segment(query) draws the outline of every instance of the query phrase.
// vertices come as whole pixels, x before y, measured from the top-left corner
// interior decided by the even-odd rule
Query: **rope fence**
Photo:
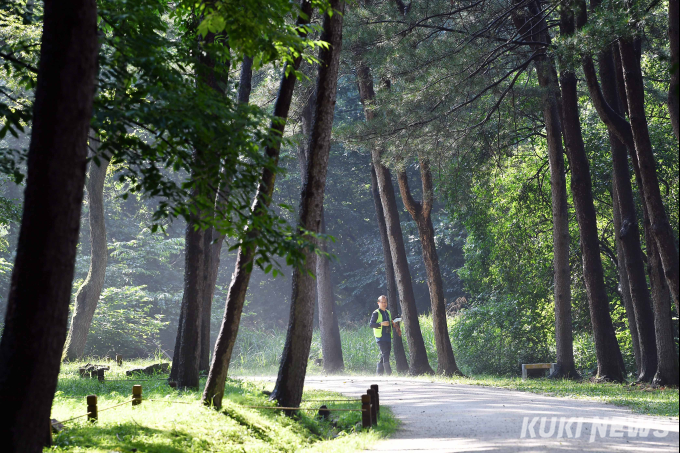
[[[362,412],[362,427],[367,428],[377,425],[379,413],[379,404],[378,385],[373,384],[368,390],[366,394],[362,395],[360,399],[324,399],[304,400],[301,402],[343,402],[348,403],[361,402],[361,409],[331,408],[324,407],[318,408],[287,407],[256,405],[252,406],[248,405],[239,405],[243,408],[269,410],[310,411],[318,411],[320,415],[327,417],[333,412]],[[87,412],[73,417],[63,421],[51,420],[50,434],[60,425],[80,418],[87,417],[89,422],[96,422],[98,419],[98,413],[129,404],[136,406],[140,405],[143,401],[152,402],[159,402],[173,404],[195,404],[195,402],[179,401],[160,399],[147,399],[142,397],[142,385],[133,385],[132,390],[132,398],[128,400],[114,405],[99,409],[97,403],[97,395],[89,395],[86,397],[87,407]]]

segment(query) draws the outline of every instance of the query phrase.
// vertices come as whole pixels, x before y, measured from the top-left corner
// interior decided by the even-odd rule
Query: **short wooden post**
[[[367,392],[370,398],[370,403],[371,421],[372,425],[377,425],[377,419],[376,400],[375,391],[372,389],[368,389]]]
[[[104,376],[105,370],[103,369],[98,369],[97,372],[98,381],[100,382],[104,382],[105,378],[105,374]]]
[[[372,384],[370,389],[374,390],[375,394],[375,404],[376,406],[377,416],[379,419],[380,414],[380,410],[379,391],[379,386],[376,384]]]
[[[142,401],[142,386],[140,385],[133,385],[132,392],[133,398],[132,402],[132,406],[140,405]]]
[[[120,366],[122,366],[123,360],[123,358],[121,354],[116,354],[116,363]]]
[[[87,403],[87,413],[88,413],[87,417],[88,421],[94,422],[98,420],[97,397],[96,395],[89,395],[86,397]]]
[[[371,426],[370,398],[371,397],[367,394],[361,396],[362,408],[362,428],[370,428]]]

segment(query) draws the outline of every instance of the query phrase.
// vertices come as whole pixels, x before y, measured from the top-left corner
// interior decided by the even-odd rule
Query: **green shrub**
[[[120,353],[127,357],[139,357],[152,355],[158,348],[159,343],[158,339],[159,333],[167,323],[163,319],[163,315],[157,313],[157,308],[154,300],[145,290],[146,286],[128,286],[121,288],[106,288],[102,292],[88,336],[85,354],[91,356]]]

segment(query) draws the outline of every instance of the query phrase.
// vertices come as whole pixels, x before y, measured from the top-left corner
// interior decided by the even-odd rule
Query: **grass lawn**
[[[315,419],[316,411],[301,411],[300,418],[292,419],[275,410],[246,408],[242,406],[274,406],[262,392],[270,389],[274,385],[228,379],[222,410],[216,411],[201,405],[199,391],[180,391],[170,388],[165,380],[142,380],[125,377],[125,370],[153,363],[143,360],[125,363],[121,368],[113,364],[105,377],[111,381],[101,383],[94,379],[79,378],[78,368],[82,363],[63,364],[52,410],[52,418],[63,421],[87,412],[85,398],[89,393],[98,395],[99,421],[91,424],[84,417],[65,423],[63,431],[53,436],[54,446],[44,451],[93,452],[129,451],[174,453],[185,452],[292,452],[353,451],[365,448],[397,429],[397,423],[387,407],[381,410],[381,420],[377,428],[361,430],[361,412],[332,412],[334,408],[359,408],[359,403],[327,402],[332,414],[330,422]],[[320,391],[306,391],[301,407],[318,408],[323,402],[303,402],[309,400],[343,398],[338,394]],[[132,384],[142,384],[144,402],[136,408],[127,403],[107,411],[101,409],[131,400]]]
[[[636,413],[661,416],[678,417],[679,409],[679,392],[677,388],[663,388],[655,389],[648,386],[633,386],[624,384],[606,383],[595,383],[588,381],[577,382],[569,380],[531,379],[523,380],[517,377],[506,377],[477,375],[467,378],[460,377],[448,378],[436,377],[436,381],[460,384],[477,385],[518,390],[553,396],[592,400],[608,403],[629,408]],[[431,376],[428,380],[434,380]]]

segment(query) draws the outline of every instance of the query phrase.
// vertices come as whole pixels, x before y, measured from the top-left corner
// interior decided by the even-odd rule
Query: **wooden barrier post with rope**
[[[375,391],[372,389],[368,389],[367,392],[370,398],[370,407],[371,421],[372,425],[377,425],[377,419],[376,398]]]
[[[372,384],[371,387],[375,394],[375,399],[376,413],[378,419],[380,415],[379,389],[379,386],[376,384]]]
[[[132,406],[140,405],[142,401],[142,386],[140,385],[133,385],[132,390],[132,395],[133,399],[132,402]]]
[[[86,397],[87,405],[87,417],[88,421],[93,422],[97,421],[98,419],[97,396],[98,395],[89,395]]]
[[[362,408],[362,428],[369,428],[372,426],[371,419],[372,419],[370,409],[371,404],[370,403],[370,396],[367,394],[361,396]]]

